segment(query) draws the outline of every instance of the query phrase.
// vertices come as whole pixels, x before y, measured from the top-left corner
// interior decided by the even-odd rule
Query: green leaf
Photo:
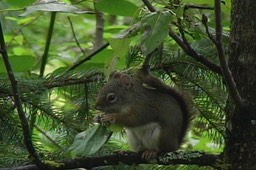
[[[25,12],[19,15],[20,16],[26,16],[34,12],[38,11],[42,11],[59,12],[76,13],[91,13],[93,12],[86,11],[78,8],[72,5],[61,2],[54,0],[49,1],[41,0],[39,1],[38,1],[32,5],[26,8]]]
[[[9,56],[9,59],[12,67],[15,73],[16,72],[26,72],[31,70],[35,63],[35,58],[29,55],[16,55],[14,56]],[[0,60],[0,73],[6,73],[6,71],[4,63],[1,57]]]
[[[72,145],[69,147],[68,152],[72,158],[84,156],[87,156],[97,152],[107,141],[112,132],[108,131],[106,127],[102,125],[97,125],[99,126],[94,126],[81,133],[77,134]]]
[[[106,49],[102,51],[94,56],[90,61],[92,62],[105,64],[109,62],[110,62],[111,59],[113,55],[114,51],[111,49]]]
[[[129,45],[131,41],[131,39],[127,38],[122,39],[116,38],[113,38],[109,39],[109,41],[110,45],[114,51],[114,55],[119,56],[121,58],[125,57],[127,54],[129,50]]]
[[[126,57],[128,53],[129,49],[129,45],[131,41],[131,39],[127,38],[122,39],[116,38],[112,38],[110,39],[109,40],[110,46],[111,46],[114,52],[112,58],[108,64],[107,68],[105,72],[105,75],[108,77],[111,73],[112,72],[117,68],[125,68],[126,66]]]
[[[95,5],[96,9],[100,11],[108,13],[112,15],[127,16],[134,17],[135,14],[138,10],[140,8],[133,3],[126,0],[99,0]]]
[[[170,13],[168,12],[155,12],[153,13],[148,14],[142,19],[141,24],[142,22],[142,29],[144,29],[144,32],[142,36],[141,43],[141,48],[144,55],[148,55],[149,54],[157,48],[164,40],[167,37],[169,29],[169,24],[172,19],[172,17]]]

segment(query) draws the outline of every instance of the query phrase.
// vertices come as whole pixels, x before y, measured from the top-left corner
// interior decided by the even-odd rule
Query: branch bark
[[[82,168],[91,169],[95,167],[111,165],[118,165],[122,163],[129,165],[147,164],[150,162],[146,162],[143,158],[142,160],[141,154],[132,152],[125,152],[127,153],[110,155],[99,157],[80,158],[71,160],[63,161],[58,161],[52,164],[59,164],[53,169],[59,170],[79,168]],[[160,165],[174,165],[181,164],[190,165],[207,166],[211,166],[217,168],[218,168],[219,159],[221,158],[220,155],[214,155],[196,151],[187,152],[183,152],[179,151],[181,152],[173,152],[160,154],[152,163],[156,163]],[[1,169],[2,170],[38,170],[35,165],[32,164],[30,165]]]
[[[149,11],[153,12],[157,11],[156,10],[152,4],[147,0],[142,0],[144,4],[148,9]]]
[[[228,66],[228,65],[227,61],[225,57],[224,48],[222,40],[222,29],[221,10],[221,0],[215,0],[215,11],[216,29],[216,46],[218,53],[219,58],[223,77],[227,85],[227,87],[230,93],[229,93],[237,106],[240,108],[244,108],[244,104],[243,100],[240,95],[237,88],[236,89],[236,84],[233,78],[233,76]]]
[[[197,53],[188,43],[184,43],[184,42],[170,27],[169,36],[173,38],[173,39],[183,50],[186,54],[192,57],[199,62],[203,64],[211,70],[216,73],[221,75],[222,74],[221,69],[218,65],[215,64],[210,61],[205,57],[202,55]]]

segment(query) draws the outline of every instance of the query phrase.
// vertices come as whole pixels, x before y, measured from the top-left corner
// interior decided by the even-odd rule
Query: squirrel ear
[[[134,83],[132,79],[129,75],[125,74],[122,74],[120,78],[121,81],[123,85],[126,89],[126,90],[130,89],[133,85]]]
[[[113,78],[121,78],[122,74],[123,73],[117,72],[115,72],[111,74],[110,77]]]

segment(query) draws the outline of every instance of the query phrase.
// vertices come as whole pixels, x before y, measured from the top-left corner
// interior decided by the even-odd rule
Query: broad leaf
[[[109,63],[105,72],[105,75],[108,77],[111,73],[112,72],[117,68],[122,68],[122,69],[126,67],[126,57],[128,53],[129,49],[129,45],[131,41],[131,39],[127,38],[126,39],[112,38],[113,39],[109,39],[110,46],[111,46],[114,52],[114,53],[110,62]]]
[[[39,11],[43,11],[58,12],[75,13],[93,13],[91,12],[82,10],[72,5],[57,1],[58,0],[52,0],[48,1],[44,0],[40,0],[38,1],[32,5],[26,8],[25,12],[19,15],[22,16],[26,16],[34,12]]]
[[[111,46],[114,51],[114,55],[119,56],[121,58],[125,57],[127,54],[129,50],[129,45],[131,41],[132,40],[127,38],[125,39],[111,38],[113,39],[109,39],[110,46]]]
[[[107,128],[106,127],[102,125],[97,125],[99,126],[94,126],[81,133],[77,134],[72,145],[69,147],[68,151],[70,155],[72,158],[86,156],[90,155],[97,152],[107,141],[109,138],[111,134],[111,132],[107,130]]]
[[[172,18],[171,14],[168,12],[153,12],[155,13],[151,13],[144,17],[141,22],[142,24],[142,29],[144,29],[144,32],[142,36],[141,43],[141,48],[144,55],[148,55],[149,54],[157,48],[164,40],[167,37],[169,29],[169,24]]]

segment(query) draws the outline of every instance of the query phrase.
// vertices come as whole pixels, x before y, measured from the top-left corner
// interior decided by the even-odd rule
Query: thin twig
[[[182,26],[181,19],[178,18],[178,28],[181,35],[181,37],[183,41],[183,43],[184,43],[187,48],[188,46],[188,49],[191,48],[191,47],[188,41],[187,42],[187,38],[186,38],[184,30]]]
[[[206,17],[203,13],[202,18],[202,22],[205,27],[205,28],[207,35],[212,42],[216,45],[217,45],[216,39],[213,37],[209,30],[208,23],[207,25],[208,21],[207,15]]]
[[[51,89],[57,87],[61,87],[74,85],[79,84],[84,84],[92,82],[98,81],[103,77],[103,73],[101,72],[96,72],[84,78],[83,77],[77,78],[67,77],[61,77],[49,79],[48,80],[44,82],[44,87],[48,88],[46,89]]]
[[[67,71],[67,72],[73,70],[85,62],[89,60],[94,56],[109,46],[109,43],[105,43],[107,44],[104,44],[93,52],[87,56],[83,59],[73,64]]]
[[[42,77],[44,73],[46,64],[48,57],[49,50],[51,42],[53,32],[56,15],[56,12],[52,12],[51,14],[51,18],[49,28],[47,37],[46,44],[43,56],[42,57],[42,61],[40,71],[40,77]]]
[[[41,161],[39,156],[36,151],[33,144],[31,136],[31,133],[27,119],[23,109],[21,100],[19,94],[17,85],[17,81],[14,75],[9,59],[4,38],[2,27],[2,23],[0,21],[0,52],[3,58],[4,64],[5,65],[8,76],[11,83],[11,85],[14,101],[21,123],[24,141],[24,143],[30,155],[34,160],[36,164],[39,168],[43,168],[45,166],[44,165]]]
[[[76,36],[74,29],[73,24],[70,18],[71,17],[67,17],[70,24],[71,30],[76,43],[80,50],[83,54],[84,55],[85,55],[85,51],[84,50],[81,46]]]
[[[21,98],[22,101],[23,99],[23,103],[26,102],[32,106],[36,108],[42,112],[46,115],[65,125],[66,127],[71,128],[77,131],[78,132],[82,132],[82,129],[81,129],[73,124],[70,123],[70,121],[65,120],[62,118],[53,113],[49,113],[49,111],[47,111],[47,108],[45,108],[42,106],[34,103],[30,101],[27,101],[27,99]]]
[[[215,0],[215,11],[216,29],[216,46],[218,53],[219,58],[222,72],[223,73],[223,77],[226,83],[231,96],[237,106],[241,108],[244,106],[244,102],[239,93],[237,87],[236,89],[236,84],[234,80],[231,72],[228,66],[227,59],[226,61],[224,50],[224,46],[222,40],[222,29],[221,10],[221,0]]]
[[[38,126],[36,125],[33,126],[42,134],[53,144],[58,148],[60,149],[64,149],[55,141],[53,140],[55,139],[53,139],[42,129]]]
[[[150,12],[156,12],[156,10],[154,6],[147,0],[142,0],[144,4],[148,9]]]

